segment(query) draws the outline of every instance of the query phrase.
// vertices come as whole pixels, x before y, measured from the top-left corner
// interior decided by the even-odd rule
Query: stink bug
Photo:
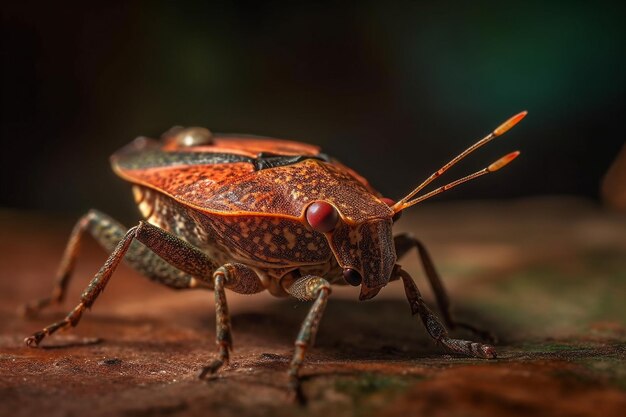
[[[241,135],[215,135],[203,128],[171,128],[159,141],[140,137],[110,157],[113,169],[122,179],[131,182],[135,200],[144,219],[129,230],[100,211],[91,210],[78,221],[72,232],[60,265],[54,290],[49,297],[27,304],[24,311],[34,313],[46,306],[63,301],[84,232],[88,232],[111,254],[84,291],[78,304],[64,320],[54,323],[25,339],[27,346],[34,346],[58,330],[77,325],[84,311],[92,306],[122,259],[135,269],[151,279],[176,289],[199,288],[213,290],[215,295],[218,357],[201,371],[201,378],[215,372],[228,361],[231,348],[231,331],[225,289],[244,294],[252,294],[266,290],[277,296],[289,296],[314,302],[300,330],[288,372],[292,390],[299,392],[299,372],[306,352],[314,338],[333,284],[360,286],[359,300],[371,299],[391,281],[402,280],[413,314],[419,314],[429,334],[438,344],[454,352],[480,358],[496,358],[496,351],[491,345],[450,338],[445,326],[425,304],[413,279],[396,261],[413,248],[417,249],[445,322],[449,328],[464,327],[486,337],[487,333],[453,319],[449,312],[447,295],[425,247],[417,239],[405,234],[392,237],[392,224],[404,209],[476,177],[496,171],[514,159],[520,152],[510,153],[484,169],[417,197],[419,192],[465,156],[507,131],[527,114],[521,111],[446,164],[406,196],[396,202],[383,197],[354,171],[322,153],[318,147],[296,142]]]

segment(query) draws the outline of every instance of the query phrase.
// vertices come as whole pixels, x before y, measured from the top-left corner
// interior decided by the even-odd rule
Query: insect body
[[[298,372],[316,332],[333,284],[360,286],[360,300],[370,299],[391,281],[401,279],[413,313],[419,314],[429,334],[442,346],[457,353],[484,358],[493,358],[497,355],[491,345],[450,338],[445,327],[425,304],[412,278],[396,261],[411,249],[417,248],[448,327],[463,326],[483,336],[488,335],[467,324],[457,322],[450,316],[447,296],[426,249],[419,241],[408,235],[392,236],[392,226],[402,210],[461,183],[501,168],[517,156],[518,152],[511,153],[482,170],[418,197],[417,193],[466,155],[508,130],[526,115],[522,111],[448,163],[408,195],[397,202],[384,198],[354,171],[322,153],[317,147],[297,142],[237,135],[214,135],[202,128],[172,128],[160,141],[139,138],[113,155],[111,160],[114,171],[132,185],[136,202],[144,218],[137,226],[127,229],[105,214],[92,210],[80,219],[72,232],[57,274],[57,281],[51,296],[28,304],[25,311],[33,313],[49,304],[63,300],[84,231],[88,231],[111,254],[83,293],[80,302],[65,318],[26,338],[27,345],[35,346],[46,336],[77,324],[86,308],[91,307],[122,259],[144,275],[173,288],[206,288],[215,292],[218,356],[201,372],[201,376],[216,372],[229,358],[231,335],[225,288],[245,295],[267,290],[275,295],[315,301],[301,327],[289,371],[291,388],[299,392]]]

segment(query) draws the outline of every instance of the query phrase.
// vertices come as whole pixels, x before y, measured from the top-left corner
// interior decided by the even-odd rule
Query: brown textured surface
[[[266,294],[240,296],[229,293],[235,349],[231,366],[213,381],[201,382],[195,379],[197,371],[211,360],[214,350],[213,293],[197,291],[175,293],[144,280],[124,266],[117,271],[106,291],[76,329],[45,340],[41,349],[28,349],[21,344],[24,337],[66,313],[106,255],[90,242],[86,242],[66,305],[44,312],[39,319],[25,320],[14,313],[20,303],[47,293],[72,222],[38,215],[1,211],[0,288],[0,415],[92,416],[213,415],[443,415],[620,415],[626,405],[625,324],[626,310],[626,218],[606,213],[588,203],[572,200],[545,200],[510,203],[431,204],[408,211],[397,229],[414,231],[429,247],[451,293],[457,316],[492,329],[500,338],[500,359],[490,362],[449,356],[433,345],[417,319],[411,317],[399,283],[393,283],[370,302],[357,302],[358,289],[344,287],[332,294],[317,340],[304,368],[304,389],[311,402],[305,410],[288,402],[285,394],[286,370],[295,336],[309,305],[292,300],[276,299]],[[423,292],[430,296],[413,253],[402,265],[414,273]]]

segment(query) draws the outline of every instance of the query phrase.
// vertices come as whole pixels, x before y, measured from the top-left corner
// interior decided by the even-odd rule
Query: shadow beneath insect
[[[426,332],[419,317],[412,316],[405,300],[375,300],[364,302],[342,299],[331,299],[328,304],[320,326],[315,345],[308,355],[319,356],[332,360],[409,360],[428,357],[437,358],[446,353],[435,344]],[[288,351],[292,347],[301,325],[312,304],[292,299],[281,299],[260,308],[258,312],[234,313],[231,318],[234,335],[243,335],[268,346],[268,353],[272,354],[270,346],[284,346]],[[122,314],[89,314],[81,323],[83,328],[91,324],[96,330],[92,333],[106,337],[110,341],[138,330],[153,332],[162,327],[190,326],[190,330],[201,333],[215,326],[215,312],[208,309],[191,314],[191,320],[185,320],[185,324],[179,322],[180,317],[161,318],[129,316]],[[499,336],[499,330],[506,328],[506,323],[489,322],[476,311],[462,311],[457,315],[467,321],[492,331]],[[41,346],[45,349],[56,349],[101,343],[101,339],[81,339],[77,338],[55,342],[55,338],[51,338]],[[28,322],[47,325],[64,317],[61,311],[46,311]],[[156,336],[154,343],[134,341],[130,344],[141,344],[144,350],[160,350],[164,342]],[[479,340],[476,336],[464,331],[456,331],[451,333],[455,337]],[[171,342],[170,348],[184,348],[190,341]],[[261,360],[259,364],[274,367],[273,360]]]
[[[321,354],[330,359],[364,359],[407,360],[423,357],[439,357],[443,351],[438,348],[426,332],[420,319],[416,316],[412,316],[405,300],[378,300],[367,302],[336,299],[328,303],[315,343],[316,348],[311,351],[311,355]],[[233,315],[232,322],[234,331],[243,332],[260,339],[291,346],[308,311],[311,303],[303,303],[296,300],[282,300],[265,307],[263,313],[249,313]],[[470,314],[464,317],[471,318],[473,323],[497,332],[497,327],[490,327],[476,314]],[[477,337],[463,331],[451,332],[454,336],[477,340]]]

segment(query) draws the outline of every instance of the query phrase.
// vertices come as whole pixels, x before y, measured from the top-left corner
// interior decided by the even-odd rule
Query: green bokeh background
[[[546,194],[571,194],[596,198],[600,179],[623,143],[626,7],[620,2],[368,2],[330,7],[312,2],[286,3],[134,2],[122,4],[15,4],[2,6],[3,43],[2,110],[2,206],[79,214],[92,205],[122,217],[134,212],[125,185],[111,174],[106,157],[137,135],[156,136],[173,125],[204,125],[217,132],[243,132],[313,142],[367,176],[383,193],[397,199],[452,156],[517,111],[528,109],[529,117],[518,127],[450,173],[449,180],[481,167],[510,150],[521,149],[523,155],[505,171],[449,193],[440,199],[507,198]]]

